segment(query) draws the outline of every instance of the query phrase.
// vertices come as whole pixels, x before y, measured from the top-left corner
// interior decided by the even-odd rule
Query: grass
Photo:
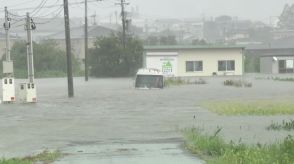
[[[165,82],[165,86],[174,86],[177,85],[175,86],[182,85],[186,84],[186,81],[180,79],[176,79],[169,78],[165,79],[164,84]]]
[[[226,164],[230,163],[243,164],[267,164],[271,163],[284,164],[290,164],[294,163],[294,138],[291,136],[286,137],[283,142],[270,145],[263,145],[259,144],[253,145],[247,145],[240,143],[235,143],[233,142],[227,143],[220,137],[218,135],[222,129],[219,129],[212,135],[203,134],[200,129],[192,129],[186,131],[186,146],[191,152],[196,154],[206,161],[211,164]]]
[[[45,163],[47,164],[52,163],[63,156],[63,154],[59,151],[50,152],[46,150],[41,153],[34,156],[29,156],[22,158],[3,159],[0,159],[0,164],[30,164],[41,163]]]
[[[206,102],[202,104],[202,108],[203,107],[211,111],[221,115],[294,115],[294,101],[288,100],[265,100],[247,101],[243,100],[245,101],[222,101]]]
[[[250,82],[239,80],[225,80],[224,83],[225,86],[232,86],[240,88],[241,87],[250,88],[252,87],[252,83]]]
[[[271,125],[266,128],[268,130],[285,130],[289,131],[294,130],[294,120],[287,121],[283,120],[283,122],[281,124],[277,123],[273,123],[272,121]]]
[[[278,81],[283,81],[294,82],[294,78],[282,78],[277,77],[273,78],[273,80]]]
[[[179,78],[166,78],[165,81],[165,86],[176,86],[183,85],[194,84],[198,85],[202,84],[206,84],[208,83],[204,80],[200,78],[200,79],[192,81],[188,80],[184,80]]]

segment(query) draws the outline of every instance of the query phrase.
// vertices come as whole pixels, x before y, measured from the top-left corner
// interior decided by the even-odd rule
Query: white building
[[[227,75],[232,76],[232,75],[239,76],[243,75],[244,66],[243,55],[244,47],[226,46],[149,46],[144,48],[144,66],[147,68],[153,68],[157,69],[162,70],[163,74],[167,76],[180,77],[198,77],[218,75],[221,76]]]

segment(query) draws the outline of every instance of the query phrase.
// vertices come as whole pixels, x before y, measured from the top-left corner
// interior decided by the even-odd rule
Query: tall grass
[[[64,155],[59,151],[50,152],[46,150],[41,153],[34,156],[29,156],[22,158],[3,159],[0,159],[0,164],[28,164],[43,163],[48,164],[53,162],[59,158],[60,158]]]
[[[202,107],[206,108],[211,111],[222,115],[290,115],[294,115],[294,101],[286,100],[258,100],[254,101],[222,101],[206,102],[202,103]]]
[[[270,126],[267,127],[267,130],[286,130],[291,131],[289,130],[294,130],[294,120],[287,121],[283,120],[284,121],[280,124],[278,123],[274,123],[272,122]]]
[[[214,164],[268,164],[272,163],[283,164],[294,164],[294,138],[291,136],[289,136],[282,142],[270,145],[263,145],[259,144],[255,145],[247,145],[240,143],[232,143],[234,142],[227,143],[220,137],[218,135],[219,128],[215,135],[211,135],[203,134],[200,130],[196,129],[192,129],[187,131],[186,132],[186,145],[188,149],[192,152],[197,154],[209,163]]]

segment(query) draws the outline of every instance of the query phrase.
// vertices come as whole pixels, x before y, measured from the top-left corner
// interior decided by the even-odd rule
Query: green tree
[[[126,46],[125,50],[122,44],[122,37],[119,35],[114,35],[110,37],[98,38],[94,44],[94,48],[89,50],[90,58],[91,75],[98,77],[118,77],[129,76],[134,75],[138,68],[142,67],[142,63],[143,47],[142,43],[139,39],[131,37],[127,39]]]
[[[169,35],[167,36],[161,36],[159,40],[161,46],[162,45],[177,45],[178,44],[175,36],[173,35]]]
[[[245,67],[245,72],[248,73],[259,73],[260,71],[260,58],[258,56],[254,55],[245,55],[245,59],[244,63]]]
[[[54,41],[50,40],[46,40],[39,43],[33,43],[34,59],[34,65],[36,77],[46,77],[65,76],[66,70],[66,55],[64,51],[58,48],[56,43]],[[14,62],[15,73],[16,77],[26,78],[27,74],[27,53],[26,42],[24,41],[18,41],[12,46],[11,51],[11,57]],[[75,73],[79,72],[80,68],[79,62],[74,58],[73,59],[73,70]],[[3,56],[2,60],[5,58]]]
[[[192,41],[192,45],[199,45],[203,46],[204,45],[208,45],[208,43],[203,39],[196,39]]]

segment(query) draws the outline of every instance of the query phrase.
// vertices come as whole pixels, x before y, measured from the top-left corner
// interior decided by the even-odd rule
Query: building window
[[[218,61],[218,71],[226,71],[226,61]]]
[[[293,73],[294,71],[294,60],[279,60],[279,73]]]
[[[235,61],[233,60],[220,60],[222,61],[218,61],[218,71],[235,71]]]
[[[234,60],[231,60],[227,61],[227,71],[235,71],[235,61]]]
[[[186,61],[186,72],[196,72],[203,71],[203,61]]]

